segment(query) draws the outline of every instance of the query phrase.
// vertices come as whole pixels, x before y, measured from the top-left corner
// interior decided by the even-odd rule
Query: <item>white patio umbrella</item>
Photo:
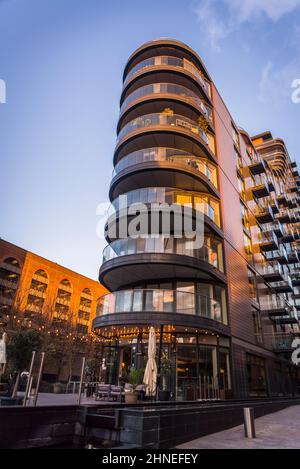
[[[156,391],[157,375],[157,367],[155,359],[156,353],[156,336],[154,327],[151,327],[149,332],[148,349],[148,359],[144,374],[144,378],[143,381],[146,386],[146,395],[151,396],[155,395]]]

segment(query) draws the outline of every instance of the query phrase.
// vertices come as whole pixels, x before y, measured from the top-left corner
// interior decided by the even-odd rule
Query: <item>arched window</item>
[[[1,262],[0,269],[0,317],[4,314],[8,314],[12,307],[16,294],[20,278],[21,273],[21,269],[20,264],[17,259],[12,257],[8,257]]]
[[[58,325],[66,324],[70,319],[71,321],[70,314],[70,306],[72,295],[73,289],[71,283],[68,279],[63,279],[60,283],[57,292],[53,322]]]
[[[84,334],[88,332],[88,328],[89,322],[91,318],[91,310],[93,297],[91,292],[89,288],[85,288],[81,293],[78,313],[77,330],[77,332],[81,333],[85,333]]]
[[[47,273],[43,269],[39,269],[34,272],[31,282],[29,291],[25,313],[25,318],[29,319],[33,318],[35,314],[42,314],[44,305],[46,295],[46,291],[48,287],[48,282],[49,284]]]

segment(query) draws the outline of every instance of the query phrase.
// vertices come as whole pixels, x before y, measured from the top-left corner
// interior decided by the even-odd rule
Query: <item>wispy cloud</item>
[[[238,29],[243,23],[257,21],[263,18],[267,18],[271,21],[276,22],[280,20],[283,16],[290,13],[300,6],[300,0],[201,0],[195,10],[197,16],[197,20],[208,34],[212,47],[220,50],[220,44],[223,39],[231,33]]]
[[[300,79],[300,27],[296,24],[290,31],[288,43],[290,48],[294,53],[285,64],[279,67],[269,59],[262,68],[260,73],[259,90],[258,98],[261,103],[270,105],[270,106],[279,108],[286,102],[291,100],[291,85],[296,79]]]

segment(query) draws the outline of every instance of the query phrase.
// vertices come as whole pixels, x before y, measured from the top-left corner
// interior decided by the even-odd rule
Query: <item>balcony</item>
[[[300,271],[298,272],[291,273],[293,274],[291,276],[292,280],[292,284],[295,288],[296,287],[300,286]]]
[[[261,274],[264,280],[269,283],[275,282],[279,282],[283,281],[284,277],[284,273],[282,265],[280,265],[278,261],[271,261],[261,267]]]
[[[288,263],[291,264],[298,263],[299,261],[299,253],[297,252],[290,252],[292,253],[288,253]]]
[[[277,238],[281,238],[283,235],[283,227],[281,224],[278,220],[274,220],[273,222],[266,225],[265,224],[264,231],[264,232],[268,234],[274,232],[277,237]]]
[[[289,243],[294,241],[295,239],[295,235],[294,237],[295,230],[290,228],[291,227],[285,226],[284,233],[283,232],[282,242],[285,243]]]
[[[134,134],[139,130],[152,132],[156,131],[177,131],[185,133],[198,139],[203,143],[203,149],[207,149],[208,155],[212,154],[213,160],[215,151],[214,146],[214,140],[213,136],[206,132],[194,121],[184,116],[167,112],[163,112],[159,113],[148,114],[138,117],[124,125],[118,134],[117,145],[118,146],[124,138]]]
[[[262,309],[263,313],[268,314],[269,318],[273,321],[279,324],[293,324],[298,323],[298,318],[297,314],[296,309],[292,306],[283,298],[278,296],[274,299],[265,305]]]
[[[122,290],[102,296],[97,309],[97,316],[125,313],[139,313],[137,314],[148,313],[161,314],[165,313],[191,315],[198,316],[220,322],[224,322],[225,317],[221,302],[209,297],[198,294],[187,292],[183,290],[145,289],[138,289]]]
[[[111,290],[117,290],[127,285],[153,280],[153,278],[168,279],[172,278],[182,279],[216,280],[226,284],[226,277],[223,272],[222,242],[212,237],[205,237],[205,241],[202,247],[193,249],[193,242],[184,238],[164,237],[160,235],[155,237],[139,238],[126,238],[113,241],[103,250],[103,262],[99,274],[99,281],[107,288]]]
[[[251,173],[253,176],[261,174],[266,172],[266,164],[264,160],[262,159],[257,159],[257,161],[248,166]]]
[[[19,266],[11,264],[8,264],[4,261],[0,263],[0,269],[4,269],[9,272],[11,272],[17,274],[21,274],[21,268]]]
[[[142,61],[129,70],[124,82],[124,87],[126,87],[131,79],[140,74],[144,72],[157,71],[155,70],[165,69],[168,67],[174,68],[178,70],[193,76],[195,80],[199,83],[201,87],[209,99],[211,94],[210,86],[209,82],[205,79],[199,69],[193,64],[190,61],[172,56],[157,56],[155,57],[149,58]]]
[[[121,159],[116,165],[112,174],[113,178],[121,172],[132,166],[150,162],[163,162],[165,161],[171,164],[175,163],[188,166],[189,168],[206,176],[216,189],[218,188],[217,173],[217,167],[204,158],[201,158],[183,151],[177,150],[174,148],[168,148],[158,147],[156,148],[150,148],[134,152]]]
[[[277,237],[274,232],[264,233],[266,232],[261,232],[259,235],[259,245],[262,252],[265,252],[277,250],[279,245]]]
[[[277,293],[289,293],[293,292],[293,287],[292,282],[290,276],[286,273],[284,273],[283,278],[281,281],[275,282],[272,285],[272,286]]]
[[[288,207],[291,209],[296,209],[298,206],[298,201],[296,197],[289,196],[288,201]]]
[[[40,290],[36,288],[30,288],[29,293],[31,295],[34,297],[41,298],[45,299],[46,297],[46,292],[42,290]]]
[[[252,191],[253,197],[257,199],[265,197],[269,195],[269,188],[268,183],[265,177],[261,177],[264,175],[259,175],[261,176],[256,176],[254,180],[254,185],[251,189]]]
[[[0,278],[0,286],[6,287],[6,288],[10,289],[17,290],[18,286],[18,281],[9,280],[4,278]]]
[[[166,95],[170,95],[173,97],[181,98],[201,111],[211,125],[213,124],[213,116],[211,108],[197,94],[187,87],[181,85],[170,83],[152,83],[154,84],[149,84],[136,89],[125,98],[120,109],[121,116],[127,108],[132,104],[140,101],[144,102],[148,99],[159,98]]]
[[[289,210],[285,208],[280,208],[279,212],[276,217],[282,224],[289,223],[291,222],[291,219]]]
[[[272,347],[274,352],[281,353],[285,352],[287,353],[291,353],[294,349],[292,346],[292,341],[300,335],[297,333],[290,332],[286,333],[282,333],[274,334],[271,339],[272,339]]]
[[[286,194],[281,194],[276,197],[277,199],[278,205],[281,207],[287,207],[288,205],[288,199]]]
[[[262,224],[269,223],[274,221],[274,217],[273,212],[270,206],[268,204],[264,207],[258,205],[255,210],[254,214],[258,223]]]
[[[277,200],[273,197],[270,196],[269,201],[270,205],[274,215],[278,214],[279,212],[279,206]]]
[[[147,187],[151,180],[151,185],[159,187],[163,186],[178,187],[188,191],[207,192],[219,198],[217,171],[217,167],[205,157],[198,157],[183,151],[169,148],[151,148],[132,153],[121,159],[116,165],[110,187],[110,200],[114,199],[124,192],[128,192],[139,187]]]
[[[283,244],[279,245],[279,248],[273,251],[267,252],[264,253],[266,259],[271,260],[277,260],[279,263],[284,264],[288,263],[288,258],[286,250],[284,246]]]
[[[158,187],[149,187],[127,192],[121,196],[114,199],[108,210],[108,217],[117,216],[127,215],[128,207],[133,204],[138,203],[142,203],[150,207],[153,204],[167,204],[170,206],[174,204],[181,206],[187,205],[197,212],[198,210],[205,215],[205,222],[211,221],[217,226],[215,227],[221,228],[220,212],[219,201],[209,195],[180,190],[176,190],[172,188]],[[221,233],[218,229],[218,234],[222,234]]]
[[[221,251],[217,247],[221,245],[218,241],[214,242],[210,239],[206,239],[215,247],[211,247],[208,243],[194,250],[192,246],[193,242],[182,238],[166,237],[160,236],[158,237],[136,238],[127,238],[114,241],[103,250],[103,263],[115,258],[118,257],[137,254],[152,253],[177,254],[196,258],[210,264],[217,269],[223,270],[223,265],[221,259]]]

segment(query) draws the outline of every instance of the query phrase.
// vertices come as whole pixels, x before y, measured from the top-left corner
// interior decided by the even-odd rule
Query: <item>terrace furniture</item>
[[[96,400],[103,399],[103,398],[109,400],[111,391],[111,385],[109,384],[98,384],[96,390],[95,394],[95,398]]]
[[[110,396],[114,401],[116,400],[120,400],[118,401],[122,402],[122,398],[124,395],[125,394],[122,387],[121,386],[111,385]]]
[[[143,401],[144,399],[145,401],[146,391],[146,386],[143,384],[139,385],[138,384],[135,388],[135,390],[138,394],[138,399]]]

